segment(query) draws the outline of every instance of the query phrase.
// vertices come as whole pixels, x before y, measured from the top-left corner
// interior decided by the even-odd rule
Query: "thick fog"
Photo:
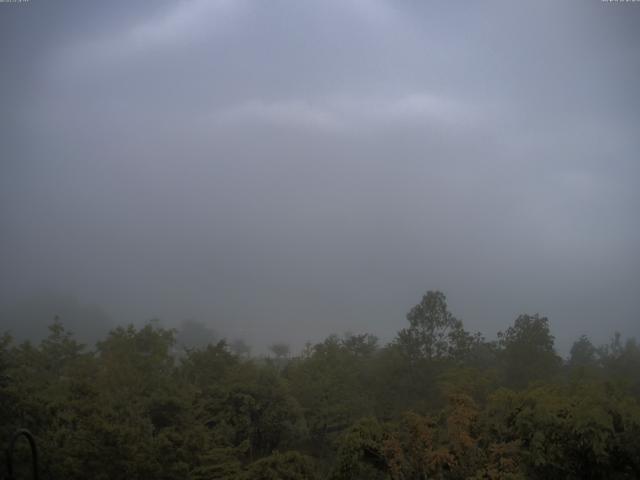
[[[279,340],[297,346],[335,332],[370,332],[388,341],[406,323],[405,314],[429,288],[446,292],[451,310],[470,328],[492,336],[524,312],[547,314],[561,350],[583,333],[602,343],[617,329],[627,336],[639,335],[640,261],[640,4],[598,1],[444,2],[340,0],[255,2],[238,0],[72,2],[33,0],[18,4],[0,4],[0,301],[4,306],[1,330],[14,326],[23,303],[62,295],[101,322],[141,322],[155,317],[172,326],[186,319],[200,319],[224,337],[243,339],[259,348]]]

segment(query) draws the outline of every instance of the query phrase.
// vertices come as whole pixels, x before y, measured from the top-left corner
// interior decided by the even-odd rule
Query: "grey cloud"
[[[280,340],[298,343],[337,331],[370,331],[388,339],[403,325],[405,313],[427,289],[439,288],[448,293],[452,309],[472,328],[492,335],[523,311],[549,314],[562,348],[584,331],[601,342],[616,329],[630,335],[639,335],[635,303],[640,290],[638,196],[639,98],[634,85],[640,72],[637,29],[640,11],[632,6],[577,2],[455,4],[372,1],[330,2],[109,2],[110,6],[32,1],[27,9],[0,10],[3,33],[2,60],[11,67],[0,94],[4,105],[1,216],[2,298],[6,303],[51,288],[72,293],[84,302],[105,306],[115,321],[140,321],[157,315],[172,323],[191,317],[209,322],[217,332],[264,345]]]

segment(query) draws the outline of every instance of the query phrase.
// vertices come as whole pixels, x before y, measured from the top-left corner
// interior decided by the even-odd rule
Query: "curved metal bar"
[[[6,452],[6,457],[8,476],[8,480],[14,480],[13,473],[13,453],[17,439],[21,436],[25,436],[30,444],[32,456],[32,465],[33,479],[38,480],[38,457],[35,439],[29,431],[25,429],[19,429],[14,434],[11,440],[8,448]]]

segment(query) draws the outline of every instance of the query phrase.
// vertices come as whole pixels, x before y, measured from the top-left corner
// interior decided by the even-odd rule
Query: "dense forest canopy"
[[[331,479],[584,479],[640,477],[640,345],[615,333],[609,345],[594,346],[586,336],[578,337],[565,360],[556,353],[548,318],[538,315],[521,314],[493,342],[469,331],[449,310],[444,293],[430,290],[407,314],[408,325],[386,346],[370,333],[331,336],[294,354],[285,343],[273,344],[269,356],[252,357],[245,342],[210,341],[194,322],[185,322],[182,333],[152,322],[141,328],[117,326],[92,347],[80,344],[58,318],[49,328],[49,335],[39,343],[17,343],[6,333],[0,342],[0,434],[6,440],[17,427],[28,427],[35,435],[42,455],[41,469],[45,479],[254,479],[258,480]],[[187,348],[185,339],[199,332],[201,343]],[[20,451],[24,464],[27,451]]]

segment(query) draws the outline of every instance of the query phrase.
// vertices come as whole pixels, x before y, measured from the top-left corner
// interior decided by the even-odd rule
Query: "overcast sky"
[[[0,301],[10,303],[44,290],[70,293],[84,303],[102,305],[116,322],[142,321],[157,316],[171,324],[189,317],[205,321],[225,335],[244,338],[256,346],[283,339],[296,345],[346,331],[371,332],[388,341],[405,323],[405,314],[429,288],[446,292],[453,313],[491,338],[523,312],[547,314],[562,349],[583,332],[602,342],[617,329],[627,336],[640,334],[640,3],[604,3],[600,1],[452,2],[361,0],[283,1],[203,0],[85,2],[32,0],[24,4],[0,4]]]

